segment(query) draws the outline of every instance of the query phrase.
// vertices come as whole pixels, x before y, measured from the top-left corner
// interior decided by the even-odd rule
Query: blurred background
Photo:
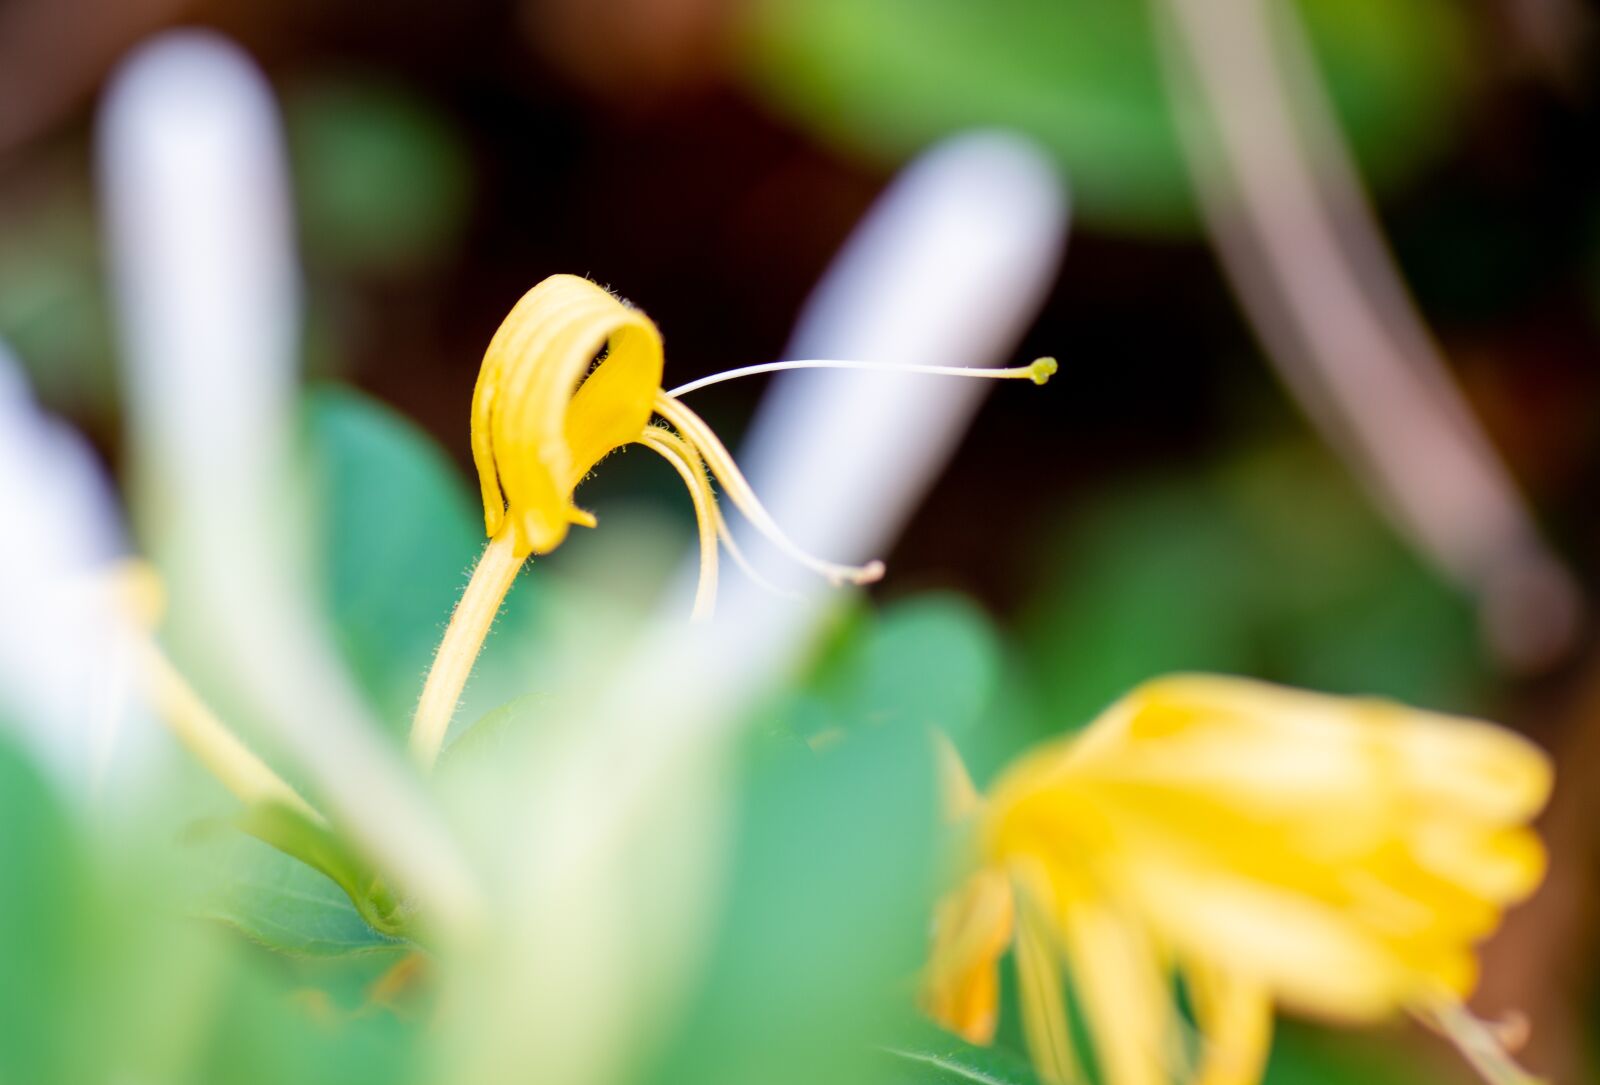
[[[674,380],[779,356],[799,303],[895,166],[939,136],[976,124],[1010,126],[1038,139],[1071,178],[1076,224],[1070,257],[1018,355],[1060,354],[1063,389],[1049,396],[1001,396],[895,556],[901,585],[921,576],[957,581],[1008,614],[1038,596],[1044,525],[1134,479],[1259,441],[1295,441],[1304,427],[1261,359],[1201,229],[1167,101],[1150,13],[1140,4],[1013,0],[980,13],[961,3],[651,0],[399,5],[379,20],[354,4],[30,3],[0,12],[0,330],[29,369],[44,403],[76,420],[110,458],[118,446],[113,340],[96,231],[89,151],[93,102],[112,65],[144,37],[168,25],[198,23],[224,29],[265,66],[282,97],[293,157],[310,314],[305,349],[312,371],[353,381],[420,422],[465,464],[464,411],[483,346],[512,300],[556,269],[594,274],[646,309],[666,331]],[[1406,275],[1489,435],[1570,553],[1585,553],[1594,530],[1584,497],[1595,468],[1591,350],[1599,283],[1587,8],[1557,0],[1510,0],[1489,4],[1311,0],[1301,5],[1332,98]],[[753,387],[707,392],[728,413],[753,400]]]
[[[222,30],[264,67],[284,112],[304,281],[303,363],[313,379],[344,382],[417,424],[468,479],[467,407],[485,344],[515,299],[548,273],[587,273],[641,306],[664,329],[670,383],[783,356],[797,314],[838,248],[899,167],[942,138],[976,127],[1007,129],[1033,141],[1055,167],[1073,210],[1067,257],[1012,358],[1056,355],[1062,372],[1043,392],[993,395],[899,540],[875,598],[894,619],[872,639],[838,648],[785,711],[820,732],[878,675],[877,651],[976,667],[1000,692],[971,719],[970,753],[981,776],[1026,742],[1080,723],[1141,677],[1183,667],[1232,671],[1339,692],[1374,692],[1505,721],[1555,750],[1563,789],[1547,825],[1555,857],[1551,884],[1491,948],[1484,1010],[1521,1009],[1535,1022],[1531,1060],[1584,1081],[1596,1024],[1594,864],[1600,826],[1582,802],[1600,786],[1600,648],[1584,615],[1600,566],[1600,79],[1593,49],[1597,12],[1577,0],[1309,0],[1203,6],[1178,0],[547,0],[389,3],[11,0],[0,6],[0,328],[44,407],[78,426],[114,478],[124,473],[125,416],[93,150],[98,98],[117,63],[149,36],[178,25]],[[675,479],[625,456],[584,489],[585,505],[679,527],[690,515]],[[1384,1038],[1371,1059],[1306,1032],[1275,1081],[1414,1080]],[[733,445],[762,391],[757,381],[708,388],[696,405]],[[449,548],[417,613],[443,614],[461,566]],[[1280,102],[1300,142],[1274,142],[1276,114],[1236,115],[1260,101]],[[581,576],[586,536],[550,559]],[[397,476],[367,464],[374,507]],[[1356,356],[1377,366],[1343,383],[1333,369]],[[373,699],[403,713],[404,682]],[[331,422],[318,440],[357,440]]]

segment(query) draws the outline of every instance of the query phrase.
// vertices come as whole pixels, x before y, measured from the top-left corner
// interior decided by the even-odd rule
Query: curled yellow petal
[[[594,522],[573,504],[572,491],[584,475],[609,452],[639,438],[649,421],[662,376],[663,352],[660,333],[646,316],[587,279],[558,274],[542,281],[519,300],[493,337],[482,363],[472,406],[472,447],[484,503],[486,531],[493,537],[509,522],[517,556],[551,551],[564,539],[570,524]]]

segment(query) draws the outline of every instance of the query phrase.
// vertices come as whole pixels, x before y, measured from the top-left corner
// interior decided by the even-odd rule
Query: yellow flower
[[[699,528],[701,571],[694,616],[709,615],[716,591],[719,544],[743,565],[711,488],[713,478],[748,523],[789,557],[835,584],[865,584],[882,576],[881,561],[853,567],[816,558],[795,545],[774,522],[715,433],[679,397],[713,383],[747,375],[797,368],[837,368],[1045,382],[1057,367],[1051,358],[1004,370],[825,360],[788,361],[750,366],[699,379],[669,391],[662,388],[664,357],[661,335],[649,317],[591,281],[568,274],[545,278],[520,299],[495,334],[484,357],[472,404],[472,451],[480,482],[489,544],[451,620],[420,699],[412,730],[412,751],[425,765],[435,758],[470,669],[500,603],[527,557],[550,552],[564,541],[572,525],[595,527],[595,517],[575,503],[576,486],[610,453],[635,443],[664,456],[688,487]]]
[[[1153,1085],[1174,1081],[1243,1085],[1259,1080],[1269,1043],[1273,1005],[1336,1023],[1371,1022],[1406,1010],[1451,1036],[1485,1076],[1496,1082],[1528,1081],[1462,1004],[1476,981],[1475,944],[1495,928],[1505,907],[1529,895],[1543,876],[1543,847],[1526,824],[1545,802],[1551,783],[1550,763],[1532,744],[1492,724],[1422,712],[1384,701],[1331,697],[1227,677],[1177,676],[1150,682],[1119,701],[1083,732],[1050,743],[1021,758],[980,799],[952,751],[946,748],[946,808],[968,831],[970,874],[937,910],[921,1002],[932,1018],[975,1043],[992,1041],[998,1012],[998,961],[1007,947],[1015,949],[1023,1028],[1032,1059],[1047,1082],[1084,1082],[1084,1056],[1074,1048],[1067,1009],[1070,988],[1108,1085]],[[1175,980],[1184,986],[1197,1028],[1196,1044],[1174,998]]]
[[[880,562],[854,568],[813,558],[791,543],[761,506],[729,454],[707,424],[678,399],[682,394],[731,377],[798,367],[871,368],[988,377],[1025,377],[1042,384],[1056,367],[1048,358],[1016,369],[988,370],[822,361],[789,362],[749,367],[700,380],[669,392],[662,389],[663,349],[660,333],[650,318],[591,281],[568,274],[546,278],[522,297],[499,328],[485,355],[472,404],[472,447],[484,503],[487,534],[492,538],[509,530],[515,556],[548,553],[563,542],[571,524],[595,527],[594,517],[574,504],[574,488],[605,456],[628,444],[641,444],[661,454],[681,472],[694,499],[701,532],[713,559],[718,535],[727,540],[706,475],[707,467],[738,510],[787,554],[836,583],[872,581],[882,574]],[[714,579],[714,559],[705,570]]]

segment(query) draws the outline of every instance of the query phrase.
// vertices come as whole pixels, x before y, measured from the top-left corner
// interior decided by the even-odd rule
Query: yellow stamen
[[[674,426],[704,460],[735,506],[760,533],[796,562],[818,573],[837,586],[847,584],[862,585],[874,582],[882,577],[884,570],[882,561],[873,561],[861,566],[851,566],[825,561],[807,553],[786,536],[760,502],[730,454],[708,425],[686,406],[662,393],[656,397],[655,411]]]
[[[697,520],[700,554],[700,573],[692,615],[692,620],[704,620],[710,617],[714,604],[718,579],[719,519],[715,511],[716,502],[699,455],[682,438],[659,427],[647,427],[639,442],[662,455],[680,475],[689,491]]]
[[[436,760],[468,677],[487,634],[525,558],[516,553],[515,528],[508,520],[486,547],[452,615],[423,688],[413,720],[409,743],[413,758],[425,768]]]
[[[793,599],[798,597],[798,593],[779,587],[763,576],[756,570],[734,538],[720,509],[720,504],[713,504],[712,508],[719,540],[744,575],[764,590],[781,597]]]
[[[716,556],[716,545],[719,541],[745,576],[765,590],[780,596],[792,598],[797,594],[772,584],[753,567],[729,529],[706,474],[707,469],[698,452],[678,434],[663,427],[655,426],[647,429],[642,442],[668,457],[688,485],[695,508],[701,555],[701,572],[692,619],[707,618],[714,608],[718,580]]]

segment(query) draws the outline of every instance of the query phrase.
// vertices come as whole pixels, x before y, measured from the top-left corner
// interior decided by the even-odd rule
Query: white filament
[[[712,374],[683,384],[664,393],[670,398],[676,398],[712,385],[745,377],[793,370],[816,369],[849,370],[885,373],[990,379],[1010,379],[1021,375],[1031,367],[1004,369],[862,360],[807,359],[761,363]]]

